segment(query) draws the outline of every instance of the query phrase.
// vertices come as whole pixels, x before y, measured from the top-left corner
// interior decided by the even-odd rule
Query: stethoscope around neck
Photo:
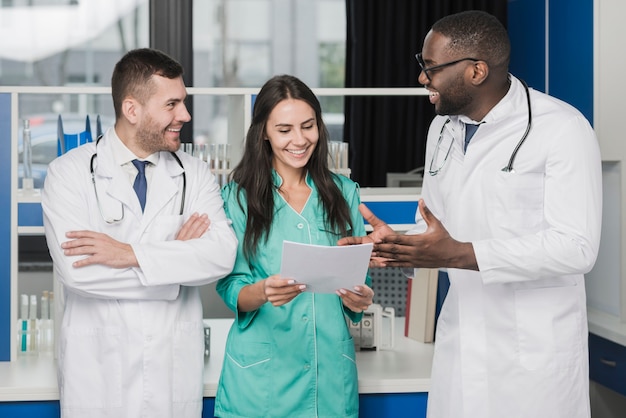
[[[97,147],[102,136],[99,136],[96,141],[96,152],[91,156],[90,163],[90,173],[96,199],[99,211],[104,221],[108,224],[113,224],[123,220],[125,212],[123,203],[120,202],[121,210],[121,217],[107,217],[105,215],[100,202],[96,184],[95,175],[94,162],[97,157]],[[183,178],[183,186],[181,200],[180,211],[179,215],[182,215],[184,211],[186,188],[186,174],[181,159],[173,152],[169,152],[183,170],[182,174]]]
[[[510,157],[507,165],[500,170],[503,172],[514,172],[513,165],[519,150],[525,141],[530,131],[532,124],[532,113],[529,88],[526,82],[520,79],[525,91],[527,100],[527,123],[525,131],[523,135],[515,147]],[[434,152],[430,163],[430,167],[428,171],[431,176],[437,175],[443,167],[448,158],[454,141],[452,141],[447,151],[442,164],[439,168],[433,170],[433,163],[437,152]],[[450,121],[449,117],[444,123],[441,129],[437,146],[434,150],[438,149],[443,137],[443,133],[446,126]]]
[[[513,168],[513,164],[520,148],[525,141],[528,135],[531,128],[532,122],[532,113],[530,97],[529,89],[527,84],[524,80],[520,80],[525,90],[527,101],[527,105],[528,119],[526,129],[522,137],[518,142],[511,155],[508,164],[500,171],[507,172],[514,172]]]

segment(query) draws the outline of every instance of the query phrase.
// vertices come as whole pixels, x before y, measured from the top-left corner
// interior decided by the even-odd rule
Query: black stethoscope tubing
[[[520,79],[521,82],[525,90],[527,100],[528,116],[527,126],[523,135],[515,147],[511,155],[508,164],[500,171],[507,172],[514,172],[513,167],[514,162],[520,148],[525,141],[531,129],[532,123],[532,112],[529,88],[525,81]],[[432,166],[435,157],[434,154],[431,160],[431,169],[428,171],[431,176],[436,176],[445,164],[453,144],[452,141],[444,159],[444,163],[437,169],[433,171]],[[448,116],[441,129],[438,144],[441,142],[445,127],[451,120]]]
[[[525,141],[530,131],[532,123],[532,115],[530,95],[529,89],[527,84],[524,80],[520,80],[524,87],[526,94],[527,99],[528,115],[528,119],[526,129],[522,137],[518,142],[512,153],[508,163],[502,170],[504,172],[513,172],[513,164],[519,150],[522,145]]]

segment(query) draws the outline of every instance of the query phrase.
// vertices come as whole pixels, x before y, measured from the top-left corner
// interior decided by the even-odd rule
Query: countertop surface
[[[626,322],[621,321],[619,317],[614,316],[596,309],[588,308],[588,322],[589,332],[623,346],[626,346]]]
[[[395,339],[393,348],[374,351],[357,351],[357,361],[359,380],[359,393],[400,393],[425,392],[429,391],[433,349],[433,344],[426,344],[404,337],[404,318],[395,318]],[[59,396],[56,378],[56,364],[51,352],[32,356],[19,356],[17,360],[12,362],[0,362],[0,401],[58,400]],[[205,362],[204,379],[204,397],[215,397],[224,355],[224,348],[227,335],[233,319],[208,319],[204,322],[211,327],[211,352]]]

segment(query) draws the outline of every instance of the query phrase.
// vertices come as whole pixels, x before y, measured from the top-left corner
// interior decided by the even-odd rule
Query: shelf
[[[0,86],[0,136],[11,141],[0,141],[0,158],[3,162],[0,166],[0,180],[4,181],[3,189],[6,197],[0,205],[0,219],[4,219],[7,225],[3,228],[10,231],[5,240],[4,250],[0,251],[0,293],[0,305],[9,307],[0,311],[0,361],[15,361],[17,353],[14,328],[16,321],[18,253],[17,244],[17,237],[21,235],[40,235],[44,234],[41,207],[41,189],[26,190],[18,189],[18,137],[20,122],[20,102],[26,95],[49,95],[60,94],[78,97],[104,95],[111,96],[111,87],[50,87]],[[253,98],[261,88],[187,88],[188,95],[198,96],[223,96],[226,105],[227,135],[221,140],[230,145],[230,161],[233,166],[239,161],[243,152],[243,144],[251,119]],[[403,96],[428,95],[428,91],[423,88],[322,88],[313,90],[317,96]],[[400,230],[412,223],[416,202],[412,201],[417,195],[393,198],[389,195],[374,201],[375,191],[373,195],[363,199],[373,205],[380,204],[391,209],[391,213],[401,206],[406,218],[393,226]],[[230,170],[218,170],[215,174],[223,182]],[[350,168],[335,170],[339,173],[349,177],[351,173]],[[400,206],[390,205],[395,202]],[[401,205],[414,205],[408,207]]]

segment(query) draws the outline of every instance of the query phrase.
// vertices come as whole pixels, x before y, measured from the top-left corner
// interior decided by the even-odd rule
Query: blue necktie
[[[478,124],[466,124],[465,129],[466,127],[465,137],[464,148],[464,152],[465,152],[470,141],[480,125]]]
[[[147,181],[145,175],[145,169],[147,164],[149,164],[149,161],[141,161],[136,159],[132,161],[133,165],[137,168],[138,172],[134,182],[133,187],[136,193],[140,203],[143,212],[145,207],[146,199],[147,185]]]

